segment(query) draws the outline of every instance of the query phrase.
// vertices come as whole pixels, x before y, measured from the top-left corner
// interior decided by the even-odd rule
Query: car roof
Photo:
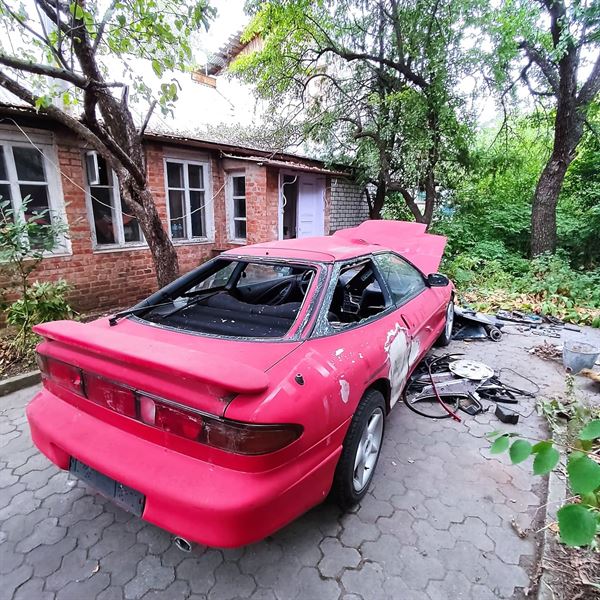
[[[297,259],[321,262],[331,262],[349,259],[385,249],[379,245],[371,244],[359,239],[351,240],[333,236],[321,236],[272,241],[246,246],[226,251],[224,255],[247,256],[273,256],[274,258]]]
[[[368,220],[355,227],[339,230],[330,236],[299,238],[261,243],[230,250],[225,253],[230,256],[272,256],[272,258],[306,260],[321,262],[331,262],[355,258],[381,251],[392,251],[401,255],[426,274],[435,272],[439,266],[446,243],[446,237],[427,233],[425,224],[413,222],[377,220]]]

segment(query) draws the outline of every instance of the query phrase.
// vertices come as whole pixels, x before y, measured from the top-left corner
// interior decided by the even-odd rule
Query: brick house
[[[150,184],[161,216],[177,250],[182,274],[231,247],[269,240],[319,235],[357,224],[368,218],[367,204],[360,188],[354,184],[347,171],[328,168],[321,162],[285,153],[272,153],[190,137],[147,132],[144,137]],[[136,220],[122,209],[116,179],[99,156],[85,148],[75,136],[50,120],[22,107],[2,105],[0,109],[0,195],[19,211],[23,197],[30,195],[33,209],[49,208],[51,213],[68,224],[68,235],[44,260],[32,278],[42,280],[66,279],[72,286],[71,302],[77,311],[88,311],[130,305],[157,289],[150,253]],[[5,275],[0,275],[0,286],[6,300],[13,298],[12,284]]]

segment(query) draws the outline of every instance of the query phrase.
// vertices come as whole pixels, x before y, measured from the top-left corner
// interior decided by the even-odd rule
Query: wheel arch
[[[386,411],[386,415],[390,413],[391,407],[391,385],[389,379],[385,378],[379,378],[371,383],[366,389],[365,393],[372,389],[380,392],[383,396],[385,401]]]

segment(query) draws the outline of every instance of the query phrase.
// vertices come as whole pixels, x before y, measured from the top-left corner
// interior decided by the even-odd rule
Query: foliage
[[[13,342],[15,348],[24,352],[28,346],[31,335],[31,326],[37,323],[36,319],[49,314],[68,314],[71,310],[64,304],[65,284],[39,284],[32,287],[29,281],[32,274],[47,253],[55,248],[67,230],[65,223],[55,214],[48,210],[39,211],[29,210],[30,198],[23,200],[21,211],[15,211],[8,201],[0,201],[0,264],[17,279],[20,296],[19,300],[8,308],[8,314],[14,324],[19,326],[19,330]]]
[[[538,173],[549,152],[550,132],[547,121],[533,116],[514,121],[511,132],[483,131],[471,156],[471,167],[450,193],[433,229],[449,238],[443,269],[453,278],[464,299],[483,311],[511,308],[553,315],[566,320],[600,326],[600,247],[597,242],[600,222],[594,220],[600,212],[600,142],[591,130],[586,134],[578,156],[569,169],[559,205],[559,251],[553,256],[543,256],[533,260],[528,259],[531,205]],[[590,125],[596,127],[596,115]]]
[[[16,326],[21,330],[25,328],[30,324],[36,324],[73,317],[73,311],[67,301],[66,297],[70,288],[69,284],[63,280],[55,282],[43,282],[35,281],[25,297],[19,298],[6,309],[7,321],[10,325]]]
[[[600,532],[600,465],[593,449],[600,439],[600,419],[595,419],[588,422],[580,431],[574,446],[565,448],[570,451],[567,460],[567,476],[571,491],[578,499],[578,503],[564,505],[557,511],[558,524],[562,542],[569,546],[585,546],[598,543]],[[533,456],[533,474],[538,475],[546,475],[558,466],[561,456],[558,448],[562,447],[553,441],[545,440],[532,444],[527,440],[513,433],[493,432],[488,436],[494,439],[489,452],[496,454],[508,451],[512,464],[518,464]]]
[[[347,162],[355,168],[360,183],[374,185],[375,193],[370,202],[372,215],[379,216],[384,197],[397,192],[418,220],[429,222],[436,198],[436,185],[456,173],[456,165],[465,162],[471,131],[471,117],[465,95],[459,91],[459,82],[474,66],[474,53],[468,50],[469,25],[478,13],[482,4],[475,0],[422,0],[418,2],[390,0],[367,3],[355,0],[309,2],[305,0],[250,2],[255,17],[245,35],[247,40],[259,34],[263,42],[262,49],[240,56],[232,67],[236,74],[257,86],[259,93],[272,101],[273,111],[304,120],[306,137],[327,147],[325,159]],[[426,209],[422,212],[414,201],[419,190],[426,195]]]
[[[82,2],[78,0],[66,4],[56,13],[57,4],[46,0],[37,0],[13,7],[4,1],[0,2],[0,21],[6,25],[5,31],[12,32],[9,39],[1,43],[0,63],[15,68],[15,63],[4,60],[18,47],[18,56],[33,64],[56,65],[74,72],[73,62],[82,60],[82,55],[78,49],[78,41],[63,27],[48,28],[40,25],[40,14],[44,13],[48,20],[55,23],[70,18],[75,25],[80,20],[91,41],[93,54],[88,59],[97,61],[99,70],[110,77],[115,77],[115,59],[120,60],[120,66],[125,70],[132,89],[132,99],[138,96],[149,104],[155,99],[144,73],[135,68],[134,57],[149,61],[156,76],[160,78],[168,71],[187,70],[193,61],[192,46],[193,35],[203,27],[207,27],[214,12],[206,0],[135,0],[127,2],[112,2],[108,5],[98,0]],[[68,88],[50,84],[41,78],[29,77],[42,91],[37,100],[38,108],[44,108],[58,99],[71,106],[83,103],[82,86]],[[156,97],[165,113],[173,108],[173,101],[177,99],[178,85],[174,79],[162,83]]]
[[[121,199],[127,211],[135,217],[149,245],[159,286],[168,284],[179,275],[178,256],[158,212],[148,180],[143,134],[157,104],[167,113],[177,97],[178,86],[173,71],[186,71],[192,64],[191,35],[207,25],[212,13],[206,0],[132,0],[106,3],[100,0],[75,0],[68,2],[49,0],[32,0],[13,7],[5,0],[0,0],[0,24],[7,35],[0,42],[0,85],[23,102],[74,133],[87,148],[98,153],[117,176]],[[141,64],[150,66],[160,81],[160,90],[156,99]],[[141,118],[135,118],[130,104],[141,103]]]

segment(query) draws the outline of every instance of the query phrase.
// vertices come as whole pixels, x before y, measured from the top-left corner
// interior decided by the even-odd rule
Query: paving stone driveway
[[[58,470],[32,446],[23,409],[36,390],[28,389],[0,399],[0,596],[1,600],[176,599],[312,599],[479,600],[521,597],[535,563],[536,547],[534,538],[520,539],[511,523],[513,519],[524,528],[530,526],[544,491],[533,492],[528,468],[507,466],[507,460],[489,456],[485,434],[499,425],[490,413],[460,423],[422,419],[399,404],[388,420],[384,448],[370,493],[353,513],[342,515],[331,505],[322,505],[263,542],[236,551],[198,548],[186,555],[173,546],[170,534],[129,515]],[[528,355],[523,348],[542,341],[538,338],[507,335],[502,343],[453,344],[452,348],[494,365],[532,371],[547,395],[563,388],[562,368]],[[533,413],[518,430],[545,437],[542,421]],[[532,405],[522,405],[520,410],[529,414]]]

